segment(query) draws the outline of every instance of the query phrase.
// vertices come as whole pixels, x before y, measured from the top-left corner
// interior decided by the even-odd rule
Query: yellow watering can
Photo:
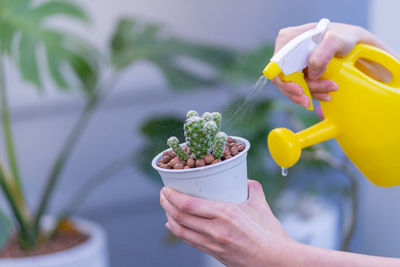
[[[334,137],[350,159],[368,179],[376,185],[388,187],[400,184],[400,62],[389,54],[373,46],[359,44],[345,57],[332,59],[321,79],[335,81],[338,85],[339,90],[331,93],[331,102],[321,102],[321,106],[325,120],[302,131],[296,133],[284,128],[273,129],[268,136],[268,144],[271,155],[277,164],[285,169],[292,166],[299,160],[302,149],[330,139]],[[392,78],[390,82],[381,82],[368,75],[356,66],[359,59],[377,63],[383,66],[392,73]],[[283,78],[297,76],[295,79],[285,79],[299,83],[306,92],[308,89],[304,80],[298,78],[298,73],[301,69],[294,73],[285,73],[276,69],[282,69],[280,62],[271,60],[271,62],[264,71],[264,75],[268,78],[272,78],[280,73]]]

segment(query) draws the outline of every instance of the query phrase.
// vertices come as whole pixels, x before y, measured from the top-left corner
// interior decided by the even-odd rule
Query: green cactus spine
[[[187,160],[189,157],[189,156],[182,148],[179,144],[179,141],[177,137],[173,136],[167,140],[167,142],[168,146],[172,148],[172,149],[176,154],[177,156],[183,160]]]
[[[212,118],[213,120],[216,124],[218,128],[217,132],[218,131],[220,130],[220,129],[222,118],[222,117],[221,113],[217,112],[213,112],[212,114]]]
[[[214,158],[218,159],[222,157],[224,152],[226,142],[228,137],[227,136],[224,132],[218,132],[215,136],[213,148],[213,154]]]
[[[202,117],[205,121],[206,122],[213,120],[213,114],[209,112],[204,112],[206,113],[203,113]]]
[[[203,129],[204,125],[204,119],[198,116],[194,116],[187,119],[187,120],[184,126],[185,135],[187,144],[189,147],[191,152],[197,160],[198,159],[204,157],[208,152],[210,144],[210,136],[204,133]]]
[[[187,112],[187,117],[188,119],[192,117],[197,117],[198,115],[198,114],[195,110],[191,110]]]
[[[215,136],[219,129],[216,124],[215,121],[211,120],[206,122],[203,128],[203,132],[210,137],[210,142],[208,146],[208,153],[211,152],[211,149],[213,145],[213,142],[215,138]]]

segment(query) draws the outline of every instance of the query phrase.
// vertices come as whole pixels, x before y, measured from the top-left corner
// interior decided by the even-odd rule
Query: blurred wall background
[[[396,0],[319,1],[315,0],[299,1],[282,0],[216,1],[152,0],[148,1],[122,0],[107,1],[103,0],[91,1],[87,0],[78,2],[86,8],[92,19],[92,23],[83,28],[64,20],[55,21],[55,25],[73,30],[85,36],[102,51],[107,51],[108,41],[118,18],[123,15],[133,16],[164,24],[167,30],[193,40],[229,46],[241,49],[252,49],[263,41],[273,41],[280,28],[315,21],[322,17],[370,28],[400,52],[400,39],[388,25],[398,22],[395,17],[400,4]],[[202,110],[218,110],[221,101],[226,101],[226,93],[216,88],[210,101],[209,92],[184,93],[180,94],[173,93],[166,87],[163,76],[148,63],[143,62],[130,68],[116,84],[116,90],[102,106],[83,137],[64,174],[52,206],[53,212],[62,205],[71,192],[99,167],[141,145],[143,140],[137,130],[141,122],[150,115],[168,112],[180,114],[191,108]],[[96,220],[106,227],[109,237],[112,266],[203,266],[203,257],[201,253],[182,243],[170,244],[164,239],[166,235],[164,214],[158,203],[160,185],[152,182],[134,168],[122,171],[114,178],[99,188],[77,214]],[[18,150],[30,203],[35,204],[50,164],[83,104],[80,96],[66,95],[49,90],[45,94],[39,95],[19,78],[12,66],[7,64],[7,82],[10,88],[11,105]],[[400,197],[399,188],[382,189],[374,186],[364,179],[360,179],[361,190],[360,203],[360,218],[352,248],[356,252],[387,256],[400,256],[396,238],[400,233],[396,226],[400,223],[400,214],[394,204]]]

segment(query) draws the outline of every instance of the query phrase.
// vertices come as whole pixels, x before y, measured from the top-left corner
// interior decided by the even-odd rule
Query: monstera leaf
[[[112,62],[116,69],[121,69],[140,60],[147,60],[159,67],[173,88],[189,88],[213,85],[219,81],[220,75],[220,70],[228,67],[236,61],[236,53],[232,50],[210,45],[196,43],[170,36],[163,32],[158,25],[139,22],[133,19],[124,18],[120,20],[111,42],[112,57]],[[208,75],[195,70],[182,63],[182,59],[189,59],[205,66],[212,74]]]
[[[88,21],[87,17],[83,11],[76,5],[68,1],[56,0],[58,1],[45,1],[38,5],[33,4],[33,1],[25,0],[0,0],[0,52],[9,55],[12,60],[19,66],[19,70],[23,78],[32,83],[39,89],[43,88],[44,78],[40,70],[44,70],[44,66],[47,66],[47,73],[59,88],[66,89],[77,87],[87,92],[92,91],[97,82],[97,66],[96,55],[92,52],[95,50],[82,40],[70,33],[52,29],[46,25],[46,20],[56,15],[61,15],[84,22]],[[42,51],[45,56],[40,56]],[[42,62],[43,57],[46,62]]]

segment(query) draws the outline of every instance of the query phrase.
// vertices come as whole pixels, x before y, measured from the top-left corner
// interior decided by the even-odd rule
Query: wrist
[[[269,257],[265,257],[269,261],[263,265],[266,266],[294,266],[298,265],[298,258],[301,254],[303,249],[302,244],[287,237],[279,242],[279,244],[275,243],[274,247],[273,249],[269,248]]]

